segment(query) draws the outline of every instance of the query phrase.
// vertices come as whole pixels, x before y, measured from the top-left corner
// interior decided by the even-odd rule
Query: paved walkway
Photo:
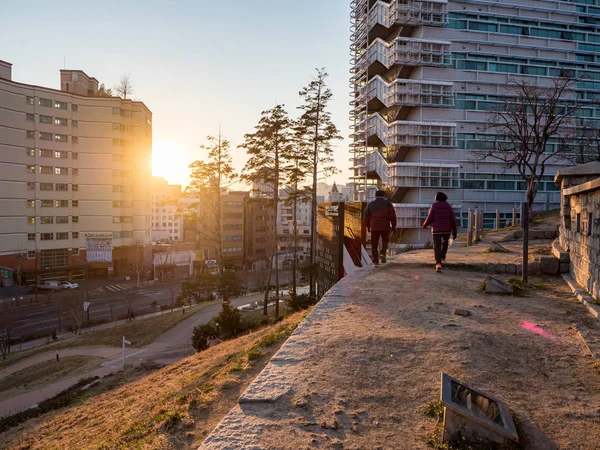
[[[191,345],[191,335],[194,327],[208,322],[221,311],[221,301],[215,301],[206,305],[203,309],[193,314],[157,338],[149,345],[141,349],[126,348],[126,357],[128,364],[138,364],[143,361],[150,360],[162,364],[171,364],[196,352]],[[28,407],[58,394],[76,383],[83,378],[98,376],[102,377],[121,369],[122,359],[122,349],[113,347],[74,347],[58,350],[60,356],[99,356],[106,359],[99,368],[86,374],[64,379],[40,389],[0,402],[0,417],[24,410]],[[0,380],[10,374],[42,362],[54,359],[57,351],[53,351],[34,356],[0,370]],[[256,294],[232,299],[232,304],[236,307],[248,304],[254,301],[259,301],[263,298],[263,294]],[[104,328],[113,327],[119,323],[111,323],[94,327],[92,331]],[[165,314],[165,312],[136,317],[136,320]],[[181,307],[173,312],[181,314]],[[43,340],[39,345],[45,344],[47,340]]]

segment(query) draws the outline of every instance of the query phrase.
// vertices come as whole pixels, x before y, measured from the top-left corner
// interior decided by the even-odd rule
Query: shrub
[[[308,296],[310,294],[304,294],[296,295],[290,294],[289,298],[286,298],[285,303],[288,308],[295,312],[303,310],[308,308],[313,305],[317,303],[316,298]]]
[[[198,349],[200,339],[208,339],[211,335],[218,336],[216,324],[212,321],[205,324],[198,326],[194,327],[191,340],[192,341],[192,345],[197,351]]]
[[[219,328],[223,334],[227,337],[235,336],[239,333],[245,330],[248,327],[242,322],[240,312],[228,302],[223,302],[221,313],[215,317],[215,321],[219,326]]]

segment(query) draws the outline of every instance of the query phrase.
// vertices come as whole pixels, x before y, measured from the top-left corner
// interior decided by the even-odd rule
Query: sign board
[[[112,237],[108,238],[102,237],[103,238],[90,237],[86,237],[86,258],[87,262],[112,262]]]
[[[109,233],[85,233],[85,237],[88,238],[108,238],[112,239],[113,235],[111,232],[107,232]]]
[[[326,206],[325,209],[327,215],[330,216],[339,216],[339,205],[332,205],[330,206]]]
[[[90,302],[86,302],[88,301],[84,302],[83,307],[84,305],[84,312],[88,312],[87,311],[90,305]]]

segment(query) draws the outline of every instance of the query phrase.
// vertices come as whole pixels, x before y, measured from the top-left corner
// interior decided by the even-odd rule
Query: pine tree
[[[279,314],[279,281],[277,225],[277,209],[279,202],[279,191],[285,179],[282,175],[284,164],[283,156],[288,152],[291,145],[291,122],[283,105],[278,104],[274,108],[261,113],[261,118],[255,128],[255,133],[245,134],[245,141],[240,147],[245,149],[250,157],[242,173],[241,179],[254,186],[254,193],[271,199],[272,205],[275,212],[273,220],[273,239],[271,255],[275,257],[276,314]],[[271,282],[273,262],[273,258],[271,258],[269,270],[269,279],[264,302],[264,314],[267,315],[268,294]]]
[[[199,194],[201,204],[206,205],[214,222],[214,227],[212,221],[205,218],[199,218],[200,238],[214,242],[220,273],[223,269],[222,235],[221,228],[221,199],[223,191],[233,182],[237,179],[237,175],[232,165],[232,160],[230,152],[230,142],[223,138],[220,129],[217,138],[210,136],[206,137],[210,144],[200,146],[200,150],[208,152],[207,160],[197,160],[188,167],[193,170],[190,175],[190,183],[186,191]]]
[[[315,279],[317,227],[317,184],[319,176],[326,177],[339,172],[333,165],[333,153],[332,142],[342,138],[337,128],[332,121],[329,109],[329,104],[333,96],[331,91],[326,84],[327,74],[324,69],[317,69],[317,76],[298,93],[304,102],[299,108],[303,111],[299,119],[300,126],[298,131],[309,147],[311,162],[312,189],[311,214],[310,277],[310,296],[315,298]]]

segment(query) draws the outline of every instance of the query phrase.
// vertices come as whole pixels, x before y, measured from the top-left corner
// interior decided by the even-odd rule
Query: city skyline
[[[112,88],[123,74],[131,74],[135,89],[132,98],[142,101],[153,111],[153,175],[164,177],[172,184],[187,185],[188,163],[204,157],[197,146],[206,143],[206,136],[217,134],[220,126],[232,145],[235,168],[241,170],[247,158],[245,151],[237,148],[246,133],[252,132],[261,112],[283,102],[292,117],[296,117],[299,103],[298,91],[310,82],[317,68],[325,67],[330,75],[328,82],[334,94],[332,105],[333,118],[345,139],[335,143],[336,164],[342,172],[326,181],[347,184],[349,175],[348,149],[349,103],[347,43],[349,6],[346,1],[337,0],[323,4],[315,0],[283,5],[273,1],[261,1],[250,4],[235,0],[226,5],[203,2],[181,2],[175,8],[152,2],[132,2],[125,5],[110,1],[104,3],[101,11],[70,1],[49,8],[39,5],[44,14],[30,16],[31,3],[28,7],[14,5],[6,11],[5,24],[0,32],[0,39],[13,41],[10,48],[3,48],[0,58],[13,64],[13,81],[59,89],[58,71],[63,68],[81,70]],[[43,41],[45,33],[52,33],[54,45],[44,50],[44,57],[39,59],[36,43]],[[20,23],[29,23],[28,40],[13,39],[20,34]],[[197,26],[198,19],[210,17],[202,27]],[[113,31],[106,33],[108,20]]]

